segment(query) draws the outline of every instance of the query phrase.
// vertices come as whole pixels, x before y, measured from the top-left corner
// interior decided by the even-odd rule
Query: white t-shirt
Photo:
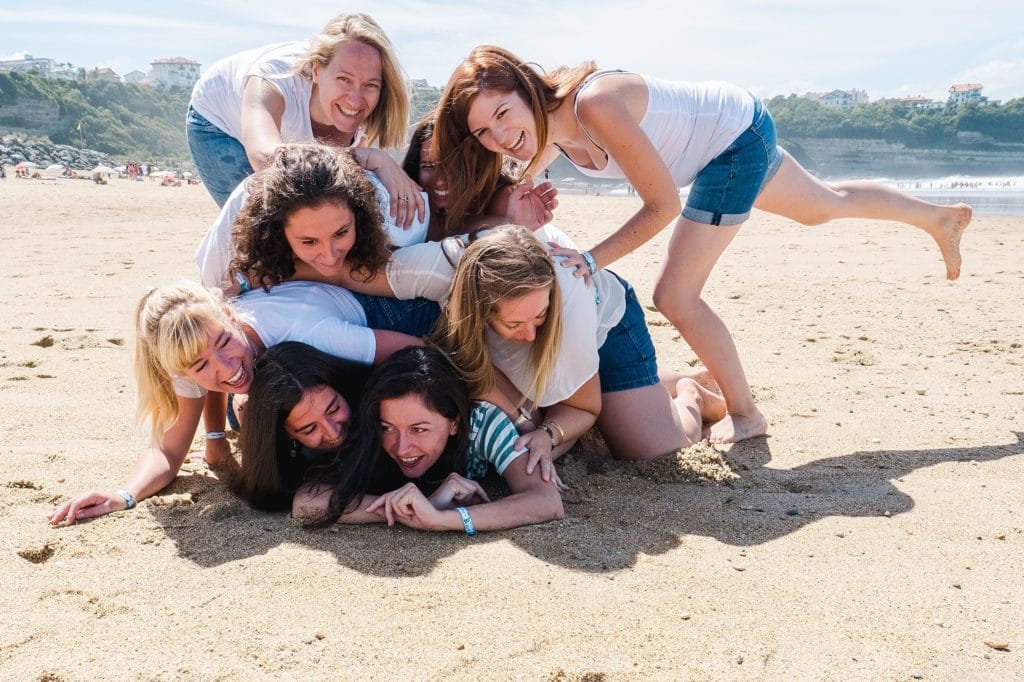
[[[335,357],[371,365],[376,354],[376,340],[373,330],[368,328],[365,312],[359,302],[349,291],[336,286],[314,282],[295,281],[278,284],[268,292],[259,287],[229,302],[231,307],[256,333],[266,348],[285,341],[301,341]],[[202,397],[206,391],[186,376],[176,376],[171,378],[176,394],[185,397]]]
[[[200,278],[204,286],[225,288],[233,284],[228,275],[230,263],[234,255],[232,232],[233,222],[250,195],[244,179],[232,192],[197,248],[195,259],[200,271]],[[383,219],[382,226],[393,246],[401,247],[419,243],[425,239],[429,223],[428,196],[421,192],[426,209],[424,221],[419,221],[416,217],[407,230],[397,225],[390,215],[390,195],[375,173],[367,171],[365,176],[375,186],[377,203]]]
[[[569,398],[599,370],[598,349],[603,345],[609,331],[621,320],[625,310],[625,290],[621,282],[610,271],[600,270],[593,279],[594,287],[589,287],[568,268],[564,268],[556,257],[555,270],[562,296],[563,336],[551,377],[543,395],[535,402],[541,406],[548,406]],[[406,299],[420,296],[446,304],[455,268],[446,257],[441,242],[428,242],[395,251],[387,269],[388,280],[397,298]],[[526,394],[532,382],[533,373],[530,366],[530,345],[504,340],[488,327],[486,338],[494,365],[504,373],[521,393]],[[577,248],[570,238],[549,223],[534,233],[542,243],[555,242],[564,247]],[[455,261],[462,253],[448,253]]]
[[[280,128],[283,142],[314,142],[309,109],[312,81],[299,75],[290,75],[296,64],[306,53],[309,45],[303,41],[274,44],[232,55],[213,64],[201,77],[193,88],[190,104],[202,116],[232,137],[241,140],[242,96],[245,85],[250,77],[259,77],[271,84],[284,98],[285,105]]]

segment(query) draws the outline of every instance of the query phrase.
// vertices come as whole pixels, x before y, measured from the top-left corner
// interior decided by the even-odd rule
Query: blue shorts
[[[599,349],[599,377],[602,393],[618,392],[659,384],[656,354],[646,323],[644,314],[632,286],[620,277],[615,275],[624,286],[626,307],[622,319],[610,330],[604,343]]]
[[[422,298],[404,300],[388,297],[368,295],[352,292],[365,311],[368,328],[398,332],[421,338],[432,332],[440,313],[440,309],[438,303]]]
[[[777,145],[776,130],[771,114],[756,97],[752,124],[725,150],[700,171],[692,185],[682,216],[697,223],[719,226],[734,226],[746,221],[759,193],[777,171],[784,157],[783,151]]]
[[[190,152],[198,174],[204,185],[219,207],[223,207],[228,197],[238,184],[254,172],[249,162],[243,146],[239,140],[230,136],[193,109],[190,104],[186,119],[186,131]]]

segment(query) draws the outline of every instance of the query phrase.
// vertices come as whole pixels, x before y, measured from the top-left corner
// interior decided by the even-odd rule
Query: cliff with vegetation
[[[942,174],[998,175],[1024,173],[1024,97],[1001,104],[948,106],[934,109],[916,109],[886,100],[846,109],[827,108],[814,101],[791,95],[771,98],[768,103],[778,126],[780,142],[811,171],[824,177],[923,177]],[[29,74],[0,73],[0,134],[13,132],[48,138],[51,142],[95,150],[119,158],[145,160],[169,167],[191,166],[184,131],[184,119],[189,97],[188,91],[159,91],[146,86],[97,81],[50,80]],[[441,88],[420,85],[412,90],[413,123],[435,105]],[[551,171],[552,177],[579,176],[568,164],[556,164]]]
[[[184,120],[189,98],[188,91],[162,91],[145,86],[101,81],[73,81],[43,78],[30,74],[0,73],[0,133],[5,132],[44,136],[54,143],[91,149],[120,158],[131,158],[175,166],[190,159],[184,131]]]

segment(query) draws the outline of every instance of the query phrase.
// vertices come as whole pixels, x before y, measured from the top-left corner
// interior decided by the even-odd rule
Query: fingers
[[[556,475],[553,463],[548,457],[540,457],[541,479],[546,482],[551,482],[554,475]]]
[[[415,205],[415,214],[420,222],[423,222],[426,218],[426,209],[427,205],[424,200],[424,196],[422,192],[422,189],[417,186],[412,194],[413,202]]]
[[[71,503],[69,500],[56,508],[47,517],[49,522],[54,525],[59,524],[66,516]]]

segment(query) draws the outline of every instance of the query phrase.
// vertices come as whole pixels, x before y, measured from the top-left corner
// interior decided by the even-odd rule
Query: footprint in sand
[[[56,549],[56,543],[47,542],[40,546],[24,548],[16,551],[17,555],[30,562],[36,564],[44,563],[52,557]]]

